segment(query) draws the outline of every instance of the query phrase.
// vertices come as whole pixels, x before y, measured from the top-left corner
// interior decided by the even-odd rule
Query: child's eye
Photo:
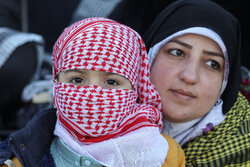
[[[120,85],[119,82],[113,79],[109,79],[105,81],[105,84],[112,85],[112,86],[116,86]]]
[[[217,62],[213,60],[210,60],[205,63],[213,69],[218,70],[220,69],[220,64]]]
[[[184,56],[184,52],[182,50],[176,49],[172,49],[168,51],[171,55],[179,57],[180,56]]]
[[[74,78],[69,81],[75,84],[85,83],[83,82],[85,81],[81,78],[77,77]]]

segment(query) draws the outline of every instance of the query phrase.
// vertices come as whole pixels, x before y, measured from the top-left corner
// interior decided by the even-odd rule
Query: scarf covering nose
[[[55,44],[53,51],[53,74],[54,80],[61,71],[72,69],[91,70],[109,72],[121,75],[129,80],[135,90],[117,89],[105,89],[95,85],[83,87],[64,83],[58,83],[54,82],[54,104],[57,109],[57,117],[63,127],[75,138],[84,143],[92,143],[99,142],[117,136],[121,136],[129,132],[148,126],[162,128],[161,115],[160,109],[161,105],[160,97],[156,90],[149,80],[149,66],[145,46],[141,38],[135,31],[128,27],[111,20],[103,18],[88,18],[78,22],[65,29]]]

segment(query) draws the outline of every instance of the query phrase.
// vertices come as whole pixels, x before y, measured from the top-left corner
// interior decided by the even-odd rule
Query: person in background
[[[186,166],[228,166],[232,165],[245,166],[250,166],[250,135],[249,131],[250,117],[250,108],[249,103],[245,97],[239,92],[241,77],[240,69],[241,67],[240,59],[241,53],[241,30],[238,20],[223,8],[214,2],[207,0],[202,1],[198,0],[178,0],[164,9],[156,18],[143,37],[148,51],[150,66],[150,77],[157,90],[160,94],[162,101],[162,110],[164,115],[163,124],[163,133],[172,137],[179,143],[185,152],[186,162]]]
[[[0,4],[0,79],[0,139],[5,136],[8,132],[17,128],[16,120],[18,119],[16,114],[19,109],[24,106],[24,102],[22,101],[21,96],[24,87],[32,81],[38,79],[41,68],[44,47],[44,41],[43,37],[37,34],[33,33],[28,33],[23,20],[23,13],[21,9],[21,1],[9,0],[11,1],[1,1]]]

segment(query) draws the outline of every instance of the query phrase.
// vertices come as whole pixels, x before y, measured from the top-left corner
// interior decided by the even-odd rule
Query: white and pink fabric
[[[73,137],[85,144],[89,144],[101,142],[111,138],[122,136],[129,133],[144,127],[158,127],[161,131],[162,125],[161,102],[159,94],[151,83],[149,77],[149,69],[148,60],[144,44],[140,36],[135,31],[128,27],[111,20],[103,18],[89,18],[78,22],[65,29],[55,44],[53,51],[53,75],[55,80],[59,73],[65,70],[74,69],[93,70],[109,72],[121,75],[128,79],[136,90],[118,89],[105,89],[96,85],[82,87],[73,85],[66,83],[58,83],[54,82],[54,104],[57,109],[57,116],[60,123],[65,130]]]

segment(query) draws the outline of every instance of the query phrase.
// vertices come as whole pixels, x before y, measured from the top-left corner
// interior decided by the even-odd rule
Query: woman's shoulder
[[[220,164],[219,166],[223,166],[231,164],[236,164],[241,165],[249,163],[250,156],[246,153],[250,151],[250,141],[249,143],[250,135],[250,107],[248,101],[240,92],[236,101],[230,111],[226,113],[224,121],[220,125],[216,127],[208,133],[194,139],[184,146],[184,150],[186,157],[187,165],[199,165],[203,166],[210,165],[212,166]]]

